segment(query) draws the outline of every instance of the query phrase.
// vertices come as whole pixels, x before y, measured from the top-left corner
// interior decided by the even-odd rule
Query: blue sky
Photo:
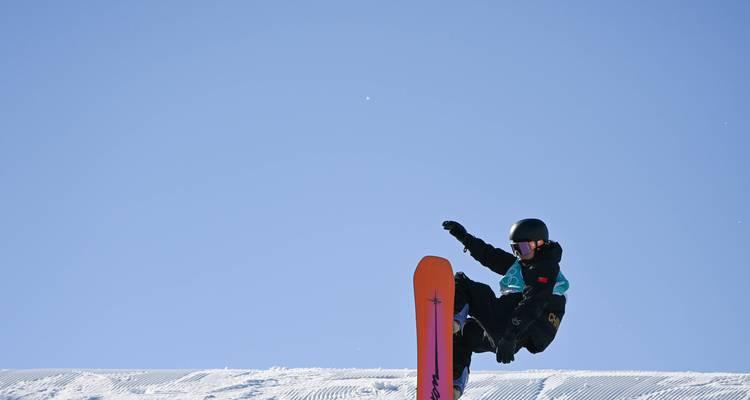
[[[750,6],[745,2],[477,2],[99,2],[18,2],[0,4],[0,233],[0,368],[181,368],[360,367],[415,368],[416,362],[411,273],[422,255],[441,255],[474,279],[496,286],[500,277],[474,262],[440,226],[444,219],[460,220],[473,234],[506,249],[508,228],[518,218],[542,217],[564,249],[562,268],[571,283],[568,310],[555,343],[542,355],[521,354],[511,366],[498,366],[491,355],[475,355],[474,369],[516,370],[534,368],[672,370],[748,372],[750,324],[747,314],[749,166],[747,161],[750,90],[748,51]]]

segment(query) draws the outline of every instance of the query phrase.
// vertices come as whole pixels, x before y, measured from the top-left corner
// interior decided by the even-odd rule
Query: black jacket
[[[510,323],[505,332],[505,337],[519,338],[526,332],[533,322],[543,316],[546,310],[564,314],[565,297],[552,295],[560,269],[559,263],[562,255],[562,247],[556,242],[550,241],[536,250],[535,258],[521,262],[521,268],[526,286],[522,294],[515,294],[507,295],[516,297],[518,302],[514,310]],[[517,259],[514,255],[486,243],[482,240],[468,234],[460,241],[474,258],[484,266],[501,275],[505,275]]]

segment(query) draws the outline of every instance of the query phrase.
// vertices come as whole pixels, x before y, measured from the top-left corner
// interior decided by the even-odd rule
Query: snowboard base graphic
[[[453,400],[452,358],[453,346],[452,338],[454,291],[454,279],[452,269],[449,261],[443,258],[432,256],[426,256],[419,263],[414,274],[414,289],[417,331],[417,353],[418,357],[417,372],[417,400]]]

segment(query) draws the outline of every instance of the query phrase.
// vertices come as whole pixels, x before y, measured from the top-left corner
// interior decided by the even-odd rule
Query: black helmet
[[[541,219],[522,219],[511,226],[509,238],[514,242],[519,242],[539,240],[544,240],[545,242],[549,240],[549,233],[546,225]]]

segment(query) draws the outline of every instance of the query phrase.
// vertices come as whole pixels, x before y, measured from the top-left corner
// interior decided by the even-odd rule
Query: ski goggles
[[[525,257],[531,254],[533,250],[529,242],[512,242],[510,245],[513,252],[517,257]]]

